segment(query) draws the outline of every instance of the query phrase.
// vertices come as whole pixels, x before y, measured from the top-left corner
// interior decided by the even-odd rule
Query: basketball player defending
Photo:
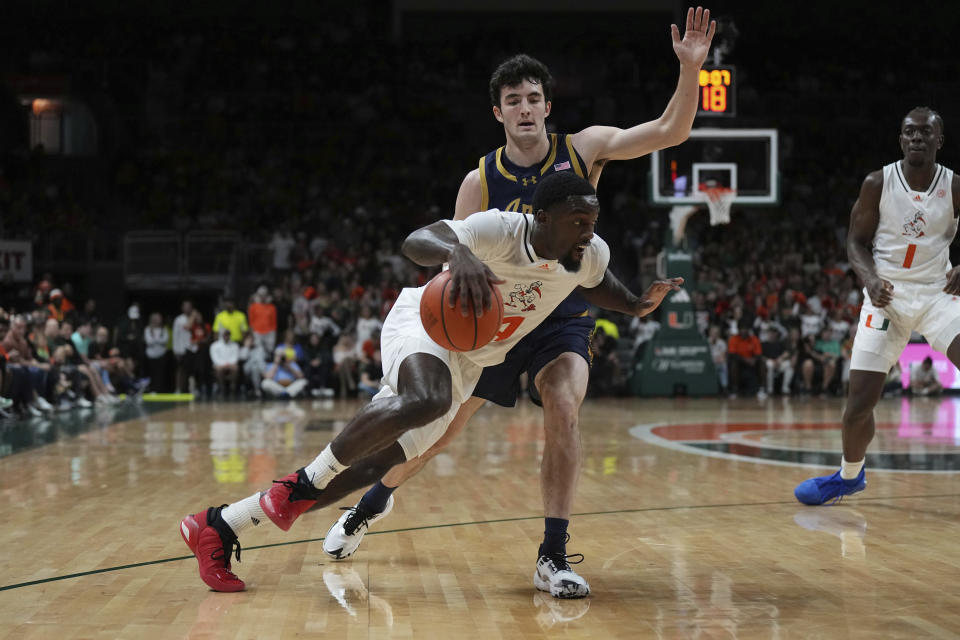
[[[589,594],[589,584],[569,567],[566,553],[567,529],[582,460],[578,421],[589,378],[589,343],[595,324],[587,314],[588,303],[622,312],[597,292],[585,292],[583,297],[573,296],[562,303],[547,321],[517,345],[502,365],[485,369],[474,393],[461,409],[442,440],[426,454],[391,471],[330,529],[323,545],[325,553],[337,559],[347,558],[357,549],[370,524],[386,516],[393,507],[392,491],[452,441],[486,400],[512,408],[518,395],[520,376],[525,372],[542,402],[544,413],[545,445],[541,469],[541,490],[545,513],[545,534],[539,550],[534,585],[559,597],[582,597]],[[595,125],[572,135],[546,134],[545,121],[550,114],[552,79],[546,66],[527,55],[517,55],[501,64],[490,79],[490,93],[494,117],[504,125],[506,144],[480,159],[479,167],[467,174],[458,192],[455,220],[489,208],[530,213],[531,198],[538,181],[553,172],[569,171],[588,178],[595,187],[606,161],[633,159],[687,140],[696,113],[699,95],[699,72],[709,49],[715,29],[709,10],[689,8],[682,40],[677,25],[671,25],[673,47],[681,65],[677,89],[660,118],[626,129]],[[504,312],[508,316],[514,311],[508,303]]]
[[[842,418],[843,459],[841,469],[833,475],[809,479],[796,486],[795,495],[803,504],[820,505],[863,490],[866,484],[864,466],[865,452],[875,433],[873,410],[881,396],[885,377],[900,355],[914,330],[920,332],[937,351],[944,353],[955,366],[960,367],[960,267],[951,268],[948,250],[957,230],[960,201],[960,182],[953,172],[936,162],[937,151],[943,145],[944,123],[938,113],[924,106],[911,110],[902,121],[899,139],[904,158],[866,176],[851,214],[847,248],[850,263],[865,286],[867,298],[863,305],[852,353],[848,402]]]
[[[560,172],[541,181],[533,197],[534,214],[505,213],[497,210],[482,212],[462,221],[439,221],[410,234],[403,246],[404,254],[422,266],[450,265],[452,293],[465,315],[471,306],[479,313],[493,304],[490,286],[498,286],[505,299],[516,286],[538,281],[539,303],[528,307],[517,319],[514,333],[476,350],[463,353],[447,351],[431,340],[421,324],[419,305],[424,288],[403,290],[386,319],[381,337],[385,386],[311,463],[273,484],[270,489],[224,507],[210,508],[181,520],[181,535],[198,560],[201,579],[216,591],[240,591],[245,585],[231,570],[230,554],[240,556],[239,533],[268,519],[286,531],[297,518],[320,500],[324,505],[345,496],[343,484],[353,490],[360,486],[348,471],[354,463],[385,472],[389,467],[424,454],[446,431],[462,403],[470,397],[484,367],[500,364],[509,350],[540,323],[577,287],[597,288],[637,314],[654,310],[670,290],[678,290],[683,279],[654,283],[644,298],[633,297],[608,271],[609,248],[593,232],[600,209],[592,185],[572,172]]]

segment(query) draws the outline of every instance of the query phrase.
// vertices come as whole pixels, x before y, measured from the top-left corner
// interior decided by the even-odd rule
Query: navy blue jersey
[[[505,147],[500,147],[479,160],[479,172],[481,184],[481,212],[492,208],[532,214],[532,200],[538,181],[549,174],[560,171],[573,171],[582,178],[587,179],[587,170],[582,159],[573,146],[571,134],[549,134],[550,148],[544,160],[537,164],[527,167],[520,167],[511,162],[505,152]],[[589,304],[579,295],[571,294],[552,312],[551,317],[571,317],[585,315]]]

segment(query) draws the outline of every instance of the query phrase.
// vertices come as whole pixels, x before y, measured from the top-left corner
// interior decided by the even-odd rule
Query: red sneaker
[[[278,481],[273,481],[273,485],[268,491],[261,494],[260,503],[265,513],[275,525],[285,531],[289,530],[295,520],[304,512],[314,505],[322,492],[314,486],[307,477],[306,472],[302,468]]]
[[[220,592],[234,592],[244,590],[245,584],[231,570],[230,556],[236,546],[236,559],[240,561],[241,548],[236,536],[220,516],[221,509],[226,505],[220,507],[210,507],[205,511],[184,518],[180,524],[180,532],[185,542],[198,560],[200,577],[212,590]]]

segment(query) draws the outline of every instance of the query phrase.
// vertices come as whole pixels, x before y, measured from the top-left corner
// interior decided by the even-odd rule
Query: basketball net
[[[700,189],[694,193],[694,197],[706,203],[709,209],[711,226],[716,226],[722,224],[726,224],[730,222],[730,211],[732,204],[736,197],[737,193],[735,189],[721,186],[714,186],[700,185]]]

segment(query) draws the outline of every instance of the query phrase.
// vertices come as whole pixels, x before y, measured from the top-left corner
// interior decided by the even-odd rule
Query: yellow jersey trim
[[[481,157],[479,161],[479,172],[481,191],[481,196],[480,211],[485,211],[488,209],[489,199],[489,195],[487,181],[485,173],[485,157]]]
[[[572,166],[576,174],[582,178],[586,178],[578,160],[577,159],[577,155],[572,143],[572,135],[566,134],[565,139],[566,145]]]
[[[557,149],[557,134],[550,134],[551,140],[551,150],[545,162],[542,166],[540,172],[541,176],[545,174],[552,165],[556,157]]]
[[[517,182],[517,178],[513,175],[508,172],[502,162],[501,157],[505,147],[499,147],[496,152],[496,164],[499,172],[507,179],[513,182]]]

